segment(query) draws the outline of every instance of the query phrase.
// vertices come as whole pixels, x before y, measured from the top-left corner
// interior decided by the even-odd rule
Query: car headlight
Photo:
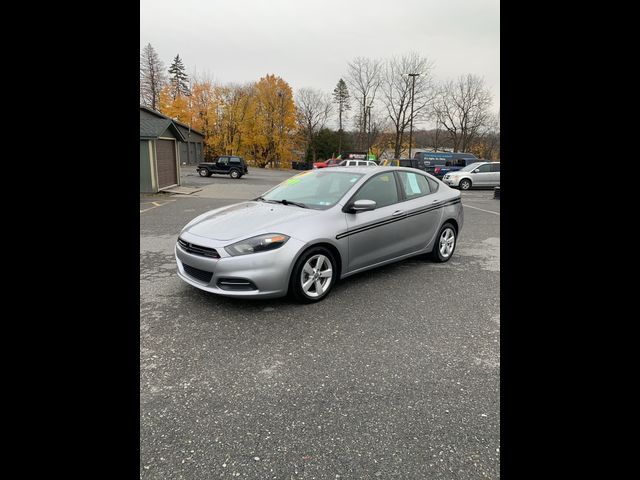
[[[290,237],[282,234],[273,234],[261,235],[244,240],[225,247],[225,250],[232,256],[237,256],[244,255],[277,249],[284,245]]]

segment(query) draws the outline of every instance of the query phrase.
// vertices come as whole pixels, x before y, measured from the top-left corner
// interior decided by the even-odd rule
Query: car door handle
[[[398,216],[404,213],[404,211],[402,210],[397,210],[393,212],[392,216]]]

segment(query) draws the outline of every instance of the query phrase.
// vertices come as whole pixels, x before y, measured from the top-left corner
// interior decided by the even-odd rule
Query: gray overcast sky
[[[442,80],[470,72],[483,77],[494,95],[493,111],[498,112],[500,104],[499,35],[499,0],[201,0],[140,0],[140,48],[150,42],[168,68],[175,54],[180,54],[189,72],[208,73],[211,78],[219,83],[256,81],[267,73],[281,76],[295,91],[302,87],[314,87],[330,93],[346,71],[347,63],[357,56],[382,58],[414,51],[434,61],[436,79]]]

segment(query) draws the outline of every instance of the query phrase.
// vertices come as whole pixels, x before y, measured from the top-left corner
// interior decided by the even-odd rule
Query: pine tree
[[[185,72],[185,67],[178,54],[176,56],[168,71],[170,75],[171,95],[174,100],[180,96],[189,96],[188,77]]]
[[[342,137],[343,130],[342,127],[342,122],[343,114],[346,114],[346,111],[350,110],[350,98],[347,86],[343,79],[341,77],[339,81],[333,92],[334,103],[338,104],[339,128],[339,152],[341,155]]]
[[[150,43],[144,47],[140,56],[140,103],[155,110],[159,109],[160,92],[166,83],[166,79],[165,68],[163,63]]]

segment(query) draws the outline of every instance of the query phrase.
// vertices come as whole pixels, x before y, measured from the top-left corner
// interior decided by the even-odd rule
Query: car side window
[[[386,206],[391,205],[398,202],[398,193],[393,172],[389,172],[387,173],[379,174],[368,180],[352,199],[352,201],[361,200],[372,200],[376,202],[376,208],[380,208]]]
[[[478,173],[487,173],[491,171],[491,165],[489,164],[485,164],[475,169],[478,170]]]
[[[498,163],[494,164],[491,164],[491,172],[500,172],[500,164]]]
[[[439,186],[438,183],[430,178],[427,178],[428,184],[429,182],[430,190],[433,194],[434,193],[438,190]]]
[[[357,161],[357,166],[366,166],[367,164],[367,163],[363,161],[359,161],[358,163]]]
[[[240,165],[240,159],[237,157],[232,157],[230,160],[230,164]]]
[[[405,197],[408,200],[422,196],[427,195],[431,193],[431,189],[427,178],[419,174],[401,171],[397,172],[400,178]]]
[[[218,164],[227,165],[229,162],[229,158],[227,157],[220,157],[217,162]]]

